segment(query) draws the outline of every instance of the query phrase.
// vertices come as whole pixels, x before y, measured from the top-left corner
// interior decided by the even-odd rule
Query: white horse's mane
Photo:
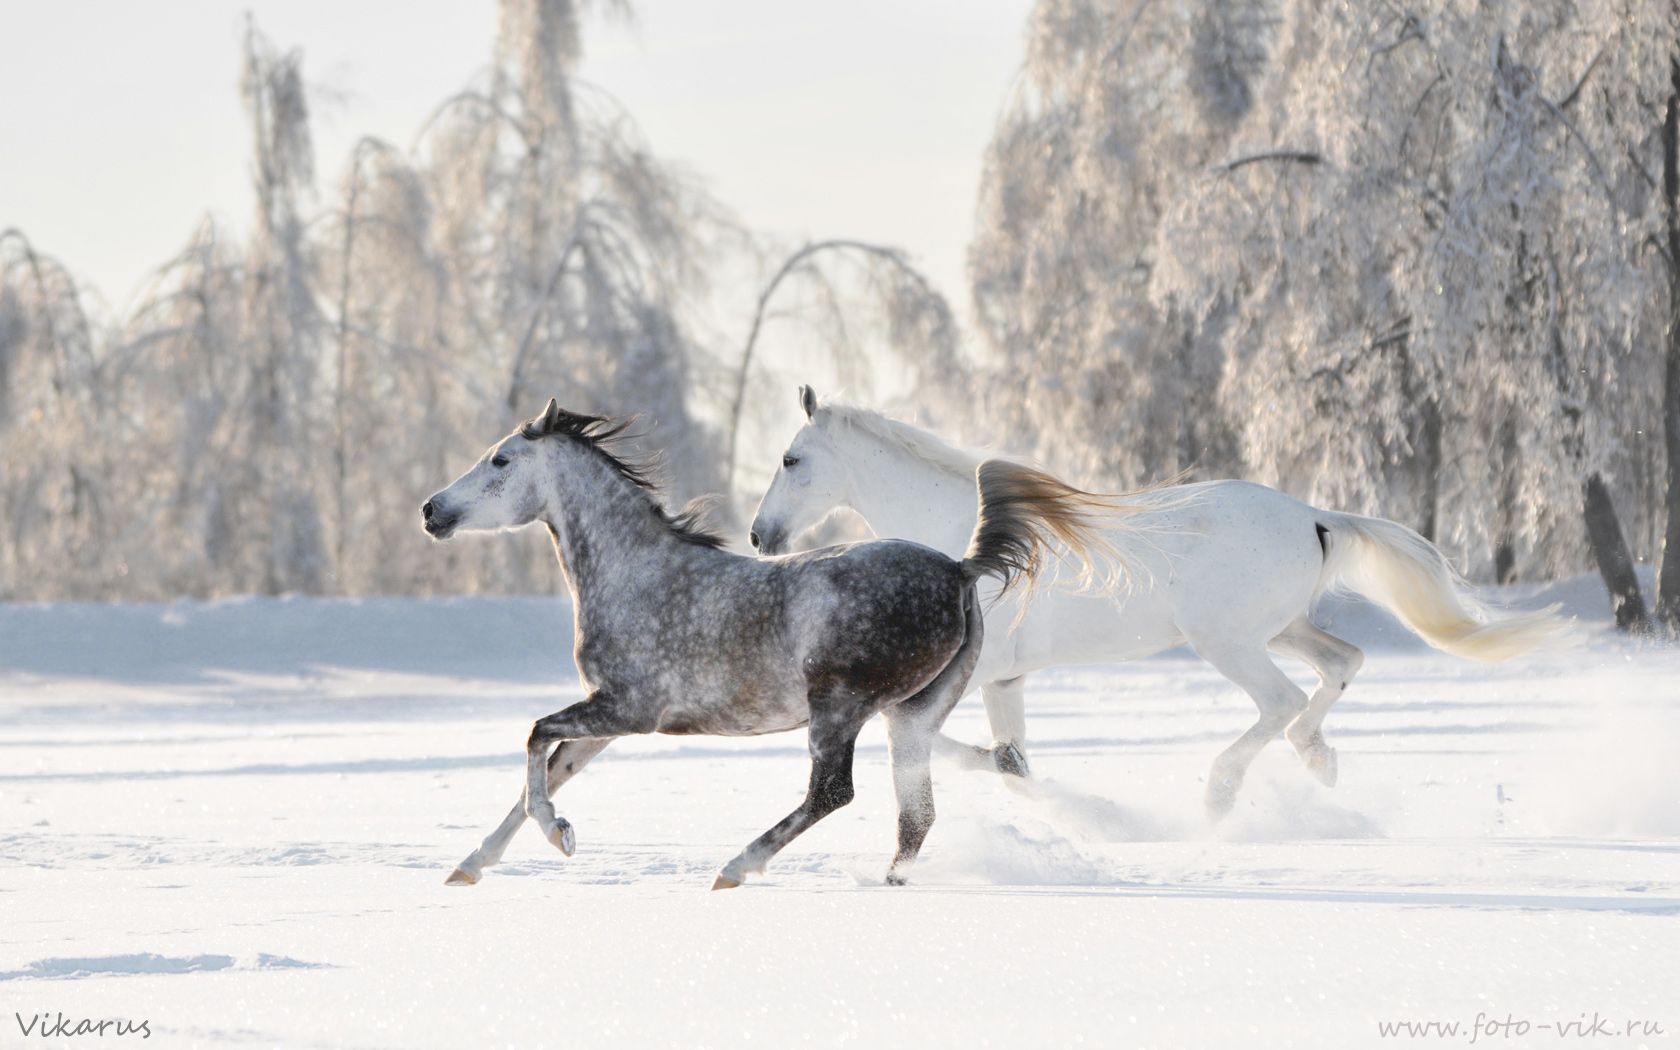
[[[930,431],[890,417],[878,411],[842,402],[824,401],[819,407],[818,412],[828,412],[835,421],[863,432],[890,446],[896,446],[915,458],[945,471],[972,479],[979,464],[988,454],[958,447],[949,443]]]

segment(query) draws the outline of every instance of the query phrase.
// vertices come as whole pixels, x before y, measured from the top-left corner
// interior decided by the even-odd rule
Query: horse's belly
[[[1013,612],[995,622],[988,617],[987,652],[975,677],[976,684],[1061,664],[1118,662],[1147,656],[1183,643],[1173,619],[1168,597],[1156,589],[1140,589],[1133,594],[1089,595],[1052,592],[1039,597],[1012,633]]]
[[[667,706],[661,713],[655,732],[670,735],[753,736],[798,729],[809,722],[809,707],[803,695],[763,691],[747,688],[721,702],[712,704],[690,703]]]
[[[1071,597],[1053,609],[1052,623],[1055,633],[1046,655],[1058,662],[1079,663],[1122,661],[1148,656],[1182,643],[1183,639],[1174,622],[1168,597],[1158,589],[1144,587],[1133,592],[1101,597]]]

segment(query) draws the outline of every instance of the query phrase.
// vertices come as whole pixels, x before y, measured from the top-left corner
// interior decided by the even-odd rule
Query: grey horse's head
[[[851,475],[830,430],[830,413],[822,408],[810,386],[799,387],[799,402],[808,419],[784,452],[781,465],[761,501],[751,525],[750,542],[761,554],[772,555],[785,552],[791,539],[822,521],[830,512],[851,502]]]
[[[565,413],[552,398],[543,412],[489,448],[477,462],[451,484],[428,499],[420,508],[426,533],[441,541],[459,531],[516,528],[536,520],[543,513],[553,471],[554,444],[535,440],[539,436],[552,432]]]

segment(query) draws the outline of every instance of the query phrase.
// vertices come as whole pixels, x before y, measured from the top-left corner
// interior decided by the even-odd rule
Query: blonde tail
[[[979,504],[978,522],[961,565],[970,579],[989,575],[1002,581],[1006,592],[1024,577],[1030,592],[1039,581],[1047,552],[1053,556],[1065,549],[1081,563],[1081,584],[1089,585],[1105,575],[1130,574],[1130,560],[1103,532],[1115,528],[1114,516],[1136,512],[1143,508],[1123,502],[1123,498],[1091,493],[1077,489],[1044,472],[1001,459],[984,460],[976,470]]]
[[[1439,550],[1415,531],[1390,520],[1320,511],[1320,521],[1327,534],[1325,584],[1339,584],[1386,607],[1431,646],[1459,656],[1486,661],[1502,661],[1570,636],[1570,626],[1557,615],[1557,604],[1536,612],[1506,615],[1493,612],[1470,591],[1467,584]]]

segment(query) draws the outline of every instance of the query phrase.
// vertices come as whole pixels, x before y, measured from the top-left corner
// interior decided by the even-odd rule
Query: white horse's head
[[[470,469],[423,504],[421,510],[425,531],[440,541],[461,530],[490,530],[514,528],[533,522],[544,512],[556,467],[551,460],[559,446],[554,442],[534,441],[530,435],[550,432],[563,412],[552,398],[543,413],[490,447]]]
[[[829,412],[820,407],[810,386],[799,387],[799,401],[808,421],[796,434],[783,455],[782,464],[761,501],[751,526],[750,541],[761,554],[771,555],[783,552],[794,537],[819,523],[835,509],[853,502],[853,480],[851,471],[836,442]]]

